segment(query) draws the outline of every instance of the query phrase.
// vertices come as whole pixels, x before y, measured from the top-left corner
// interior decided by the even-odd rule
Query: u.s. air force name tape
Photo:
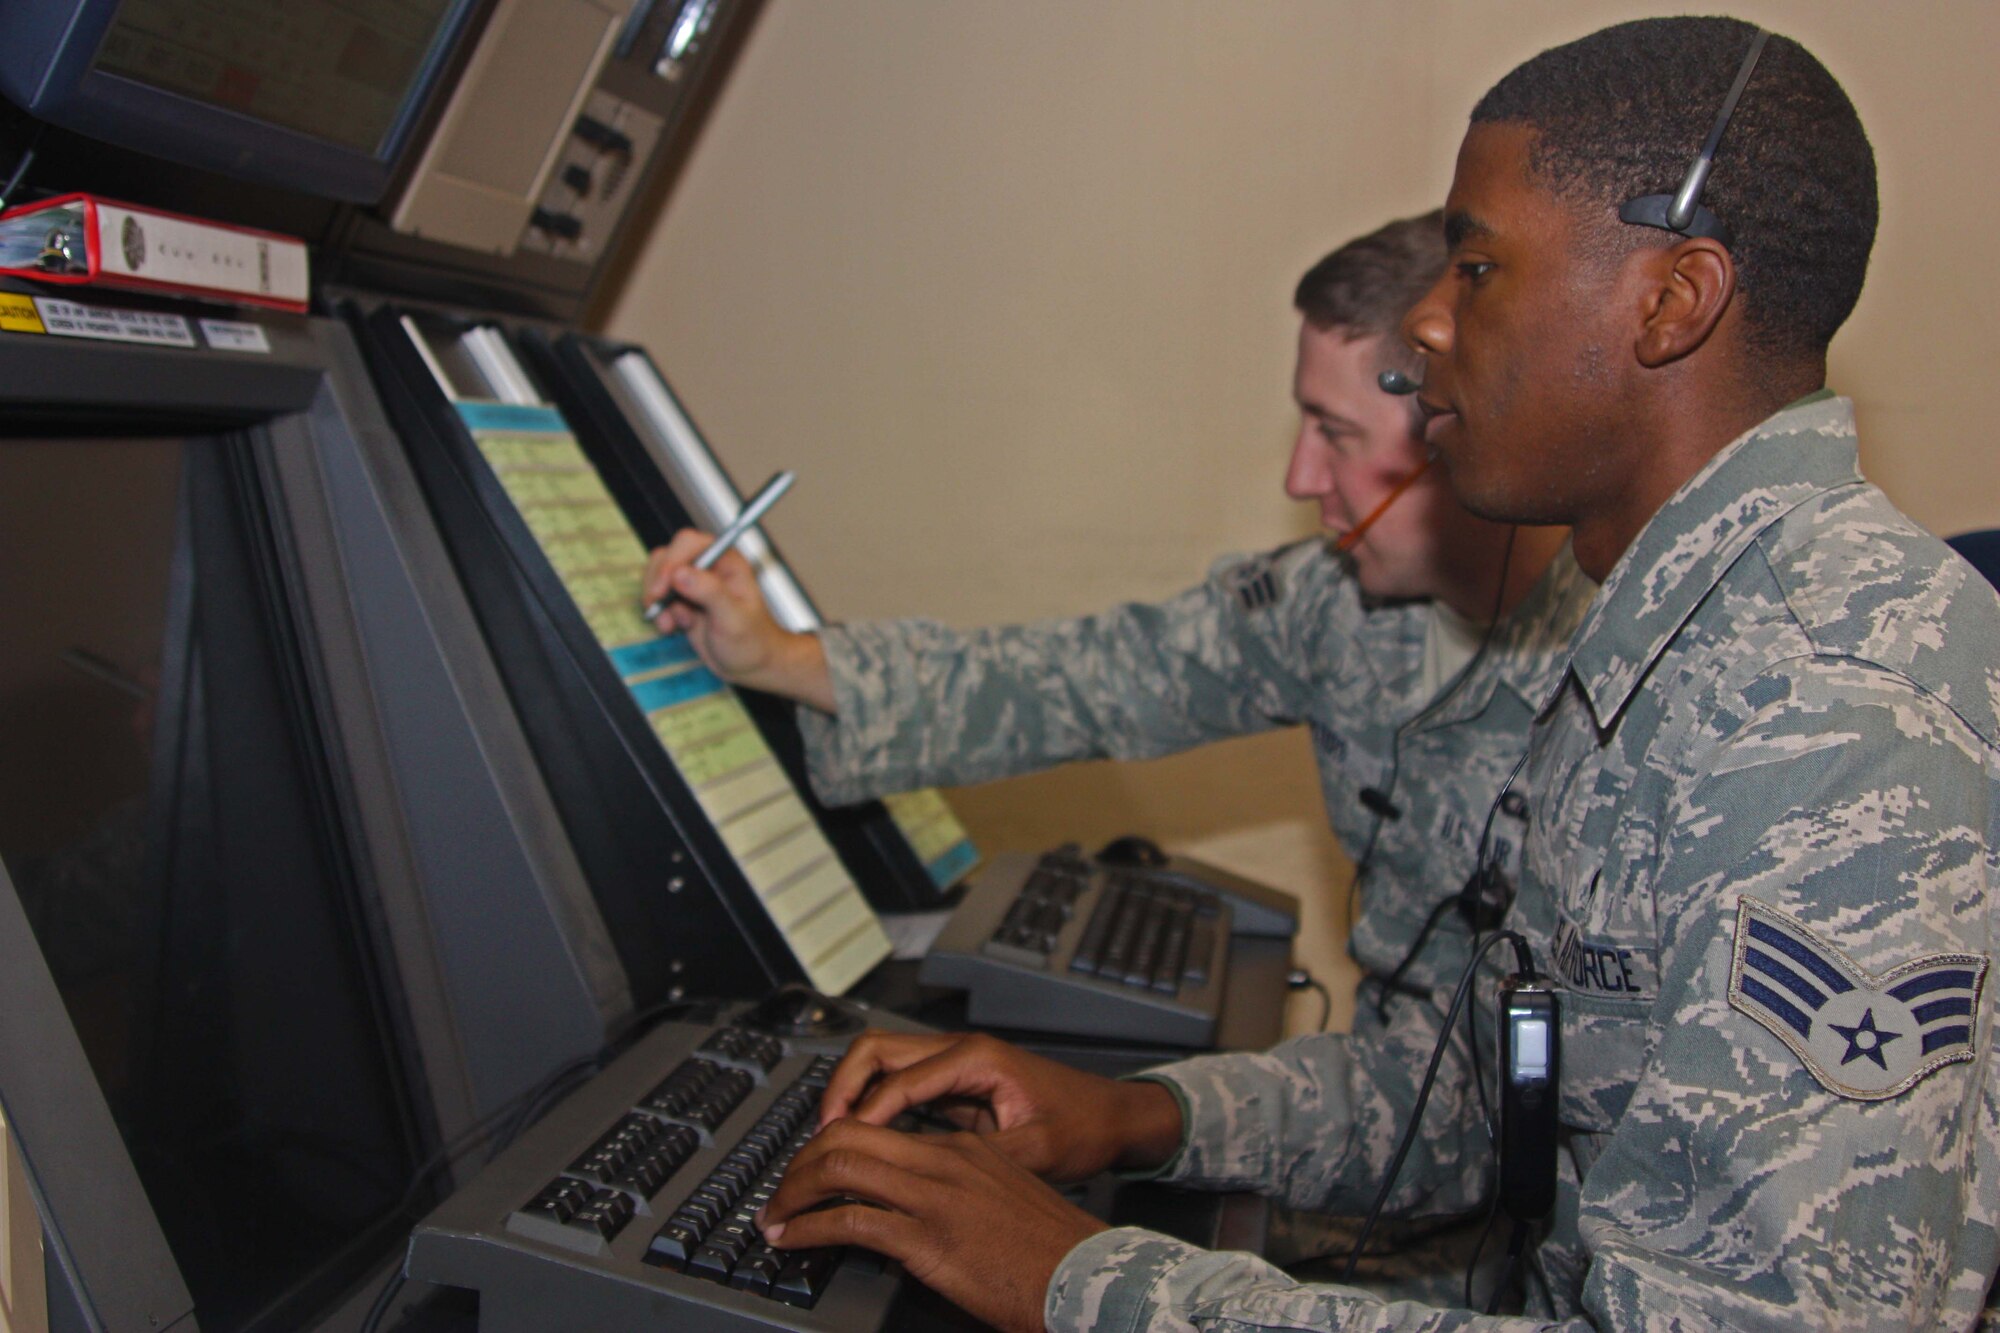
[[[1840,1096],[1877,1101],[1898,1095],[1944,1065],[1973,1059],[1987,959],[1979,954],[1943,953],[1915,958],[1874,977],[1854,965],[1838,947],[1785,913],[1747,897],[1740,900],[1729,989],[1731,1006],[1759,1021],[1789,1046],[1823,1085]]]

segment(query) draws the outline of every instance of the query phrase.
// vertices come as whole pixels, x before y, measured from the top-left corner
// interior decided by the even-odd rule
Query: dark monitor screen
[[[123,0],[94,61],[94,68],[373,154],[395,128],[452,5],[447,0]]]
[[[455,43],[478,0],[37,0],[9,14],[7,40],[0,44],[0,92],[41,119],[135,151],[325,198],[372,202],[380,197]]]
[[[0,440],[0,715],[0,855],[205,1330],[295,1329],[397,1246],[409,1215],[407,1192],[433,1138],[406,1054],[393,985],[372,946],[361,882],[342,827],[340,779],[310,705],[313,653],[284,607],[275,533],[260,503],[249,443],[225,437],[184,440]]]

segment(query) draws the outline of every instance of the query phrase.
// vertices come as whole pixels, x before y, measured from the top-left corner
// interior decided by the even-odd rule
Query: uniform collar
[[[1465,682],[1472,688],[1456,691],[1448,684],[1449,701],[1435,713],[1422,719],[1421,729],[1452,724],[1482,711],[1496,686],[1506,685],[1533,711],[1542,703],[1567,660],[1564,653],[1590,599],[1590,581],[1577,564],[1571,546],[1565,542],[1525,598],[1499,622],[1481,653],[1495,664],[1482,680]]]
[[[1738,558],[1769,527],[1799,505],[1827,491],[1859,482],[1858,447],[1851,401],[1823,391],[1789,405],[1727,445],[1661,507],[1612,569],[1575,639],[1569,663],[1601,729],[1609,726],[1670,640]]]

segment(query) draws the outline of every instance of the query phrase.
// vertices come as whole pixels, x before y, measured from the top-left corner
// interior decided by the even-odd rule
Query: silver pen
[[[746,534],[791,486],[795,480],[795,474],[788,469],[774,474],[765,484],[743,507],[737,516],[693,562],[693,568],[706,572]],[[677,597],[671,589],[667,595],[645,607],[641,615],[648,623],[655,621]]]

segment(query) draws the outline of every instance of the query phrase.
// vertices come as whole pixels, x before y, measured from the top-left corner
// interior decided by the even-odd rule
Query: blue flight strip
[[[979,857],[978,851],[969,839],[961,839],[954,847],[928,864],[927,869],[930,876],[940,889],[948,887],[973,868]]]
[[[477,401],[458,401],[454,405],[463,422],[473,431],[501,431],[569,434],[568,426],[558,411],[546,406]]]
[[[695,665],[663,677],[651,674],[698,661],[697,656],[684,635],[677,634],[612,650],[609,655],[645,715],[695,699],[709,697],[725,690],[725,683],[705,666]]]

